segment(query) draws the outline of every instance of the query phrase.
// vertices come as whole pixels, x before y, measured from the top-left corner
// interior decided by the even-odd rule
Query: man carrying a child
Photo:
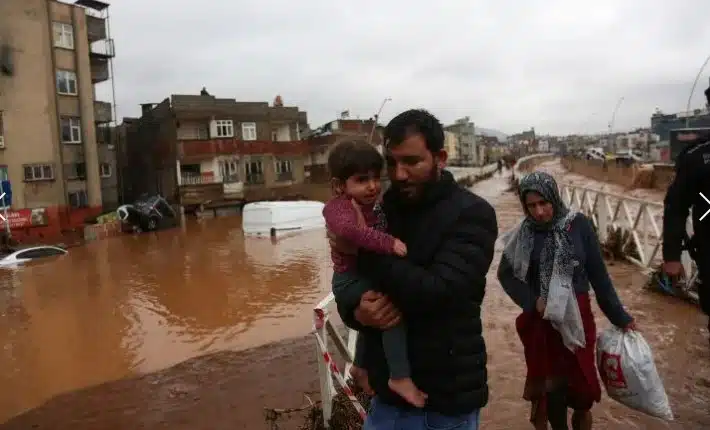
[[[329,236],[335,254],[352,256],[355,265],[347,272],[356,279],[364,279],[372,289],[356,294],[336,294],[338,310],[346,325],[359,331],[361,339],[354,375],[364,389],[376,395],[364,428],[371,430],[450,428],[469,430],[479,428],[479,411],[488,401],[486,354],[480,312],[485,290],[486,276],[492,260],[498,232],[495,211],[489,203],[457,184],[450,172],[445,170],[444,132],[441,123],[425,110],[409,110],[398,115],[384,129],[388,173],[393,186],[382,197],[381,209],[387,224],[385,245],[378,249],[353,243],[330,228]],[[405,339],[405,363],[392,363],[384,334],[394,327]],[[394,369],[403,366],[412,385],[403,390],[393,386]],[[358,225],[369,225],[364,214],[358,213]],[[353,207],[361,212],[360,204],[352,200]]]

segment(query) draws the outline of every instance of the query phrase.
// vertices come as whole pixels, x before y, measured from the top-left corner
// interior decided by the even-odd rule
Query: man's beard
[[[429,176],[427,180],[423,182],[413,184],[407,181],[392,181],[392,188],[397,191],[398,194],[410,199],[416,199],[425,193],[425,189],[429,188],[439,180],[441,175],[441,170],[436,162],[431,168]]]

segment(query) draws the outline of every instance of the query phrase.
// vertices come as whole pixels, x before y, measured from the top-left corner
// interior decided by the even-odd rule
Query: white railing
[[[180,183],[177,185],[193,185],[216,184],[222,183],[227,184],[236,183],[240,183],[236,175],[227,176],[215,175],[189,174],[184,173],[180,175]]]
[[[349,394],[348,383],[350,379],[350,370],[354,358],[357,335],[357,331],[345,328],[346,333],[345,338],[339,333],[339,329],[334,325],[330,317],[329,308],[333,307],[335,302],[333,293],[329,293],[314,309],[314,332],[318,361],[318,367],[322,408],[325,427],[329,429],[329,421],[332,415],[332,402],[337,393],[333,383],[334,378],[342,390]],[[333,342],[340,355],[344,359],[346,364],[342,370],[336,365],[329,351],[329,339]],[[361,414],[364,419],[364,410],[361,404],[352,395],[351,400],[353,405]]]
[[[593,222],[601,243],[606,243],[611,229],[629,233],[625,236],[620,233],[619,238],[625,241],[619,246],[623,251],[627,260],[641,268],[644,273],[651,274],[662,261],[662,248],[663,204],[601,191],[589,188],[566,184],[561,184],[560,189],[563,201],[570,207],[586,214]],[[681,259],[687,276],[686,287],[688,296],[697,299],[697,293],[693,290],[697,271],[691,257],[687,251],[683,251]],[[690,219],[687,224],[688,231],[690,237],[692,232]]]

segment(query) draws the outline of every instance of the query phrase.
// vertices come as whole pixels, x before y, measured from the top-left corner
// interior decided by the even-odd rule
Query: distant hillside
[[[476,134],[480,134],[491,137],[496,137],[500,141],[504,141],[507,139],[508,135],[497,130],[480,127],[476,127]]]

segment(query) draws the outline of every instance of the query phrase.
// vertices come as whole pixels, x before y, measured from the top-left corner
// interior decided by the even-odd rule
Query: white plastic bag
[[[635,331],[625,332],[618,328],[612,327],[599,334],[597,341],[597,364],[600,375],[609,397],[631,408],[671,422],[674,418],[665,389],[656,369],[651,348],[640,333]]]

